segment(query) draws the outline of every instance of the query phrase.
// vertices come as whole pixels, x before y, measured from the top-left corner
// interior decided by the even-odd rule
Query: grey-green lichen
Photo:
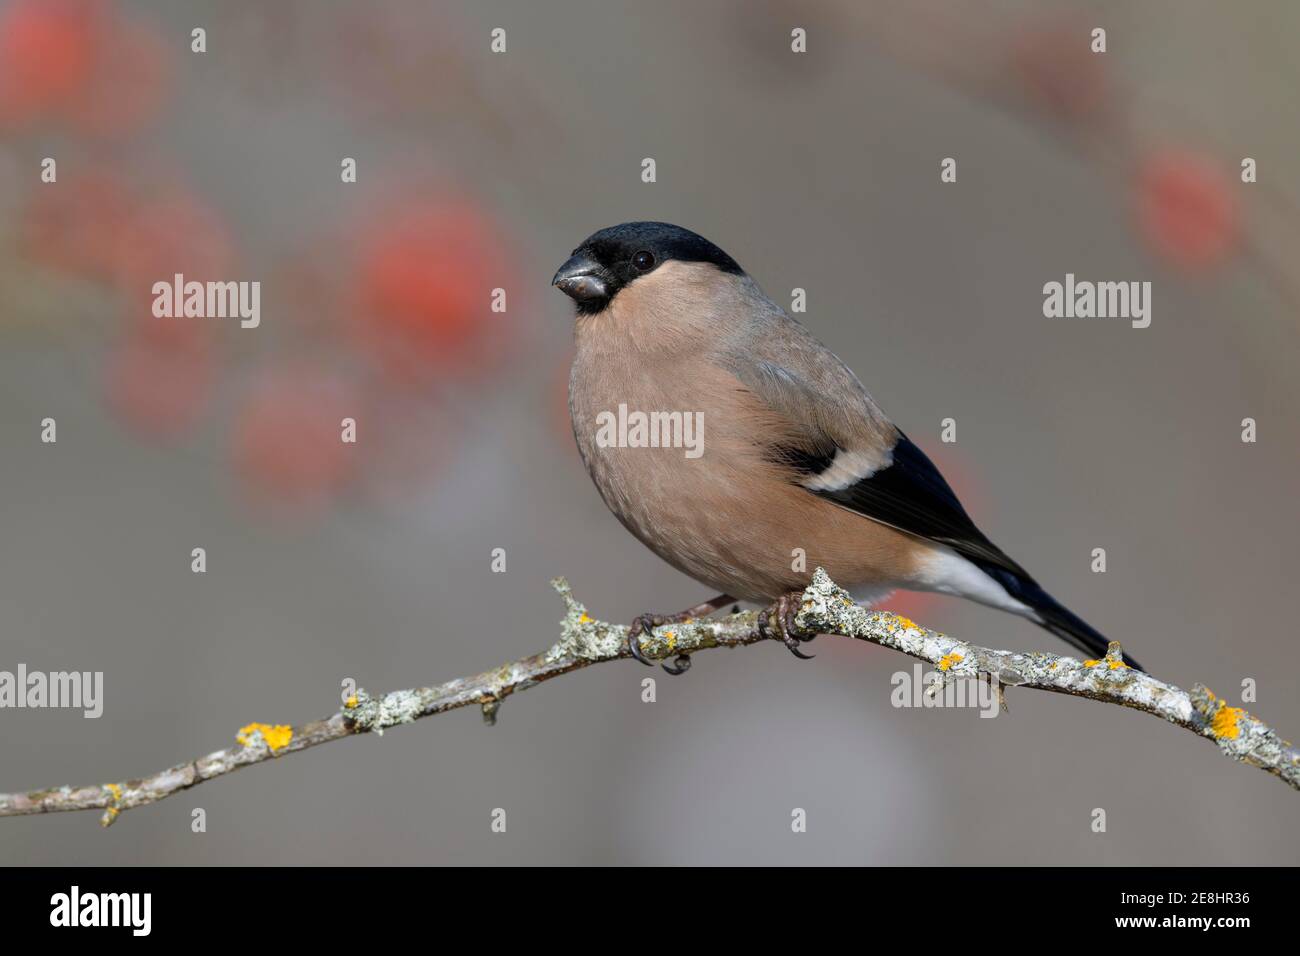
[[[420,716],[424,708],[421,692],[417,690],[402,690],[394,691],[377,698],[371,696],[364,689],[360,689],[345,703],[344,716],[358,730],[374,732],[381,736],[386,728],[412,722]]]
[[[561,633],[559,640],[543,655],[547,661],[554,661],[564,657],[591,660],[602,660],[619,656],[620,648],[626,645],[626,628],[594,620],[588,614],[585,605],[575,599],[567,580],[562,577],[552,580],[552,586],[566,603],[566,612],[560,623]]]
[[[566,657],[593,661],[608,660],[628,656],[627,643],[628,627],[592,619],[585,606],[574,598],[568,582],[563,578],[557,578],[550,582],[566,603],[566,612],[560,623],[561,637],[544,655],[544,660],[553,661]],[[756,620],[755,612],[743,612],[719,621],[701,620],[661,625],[641,636],[640,645],[643,655],[652,660],[666,660],[680,654],[687,654],[728,643],[751,643],[758,638],[744,638]],[[732,639],[724,642],[723,635]]]

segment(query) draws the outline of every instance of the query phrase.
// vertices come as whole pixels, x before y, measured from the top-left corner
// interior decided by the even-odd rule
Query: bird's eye
[[[655,258],[653,254],[647,251],[639,251],[633,256],[632,263],[637,270],[643,272],[647,271],[655,265]]]

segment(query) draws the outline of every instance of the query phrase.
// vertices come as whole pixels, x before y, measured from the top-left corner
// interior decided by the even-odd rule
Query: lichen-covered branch
[[[1028,687],[1116,704],[1152,714],[1218,743],[1222,751],[1235,759],[1262,768],[1300,791],[1300,750],[1246,710],[1231,705],[1200,683],[1188,691],[1126,666],[1119,642],[1112,642],[1104,659],[1082,661],[1046,653],[1022,653],[989,649],[933,632],[890,612],[866,610],[856,603],[819,568],[805,593],[799,623],[821,633],[833,633],[877,643],[933,664],[949,679],[989,676],[1000,689],[1009,686]]]
[[[629,658],[626,627],[592,619],[562,578],[552,582],[568,606],[558,641],[545,652],[478,674],[433,686],[373,696],[360,689],[330,718],[298,726],[251,723],[237,732],[235,745],[140,779],[0,795],[0,816],[102,809],[101,824],[109,826],[125,810],[148,804],[247,766],[286,756],[330,741],[385,729],[462,707],[478,704],[487,723],[494,723],[501,703],[511,695],[556,677],[601,662]],[[990,678],[1001,693],[1006,686],[1029,687],[1122,705],[1157,716],[1213,741],[1232,758],[1258,766],[1300,790],[1300,751],[1257,718],[1228,704],[1199,683],[1189,692],[1125,666],[1118,642],[1102,660],[1082,661],[1045,653],[1021,653],[983,648],[927,629],[888,611],[870,611],[858,605],[819,568],[805,593],[796,621],[806,632],[860,639],[891,648],[934,665],[945,679]],[[646,657],[662,660],[720,647],[737,647],[764,641],[757,628],[758,612],[748,611],[717,619],[665,625],[642,637],[641,648]]]

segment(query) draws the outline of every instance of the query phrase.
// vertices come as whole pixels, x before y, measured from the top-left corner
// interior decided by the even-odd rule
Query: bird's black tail
[[[1109,644],[1108,639],[1057,601],[1031,578],[1014,574],[1003,568],[986,566],[982,569],[997,581],[1011,596],[1032,608],[1042,618],[1038,623],[1048,631],[1095,658],[1105,657]],[[1145,670],[1125,651],[1123,661],[1136,670]]]

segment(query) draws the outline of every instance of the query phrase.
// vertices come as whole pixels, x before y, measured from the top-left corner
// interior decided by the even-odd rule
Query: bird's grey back
[[[765,294],[751,278],[745,275],[737,284],[743,304],[742,319],[725,324],[716,346],[716,362],[735,376],[778,413],[832,441],[839,448],[891,446],[895,429],[853,372],[835,354]]]

